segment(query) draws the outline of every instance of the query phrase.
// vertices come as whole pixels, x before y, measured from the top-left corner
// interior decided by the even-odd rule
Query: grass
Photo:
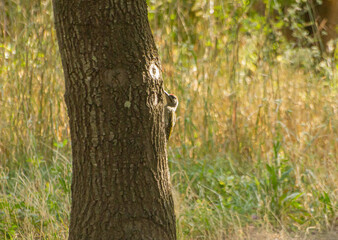
[[[253,13],[250,5],[230,1],[196,1],[190,4],[183,1],[149,1],[150,9],[149,16],[156,42],[160,51],[164,71],[165,87],[179,97],[178,121],[169,146],[169,160],[174,190],[178,239],[335,239],[337,235],[337,183],[338,161],[337,68],[334,57],[319,58],[317,48],[293,48],[280,33],[281,26]],[[0,239],[65,239],[67,235],[70,200],[71,159],[67,116],[63,99],[64,85],[61,65],[53,27],[51,1],[34,2],[22,0],[12,1],[0,4],[1,33],[0,40]]]

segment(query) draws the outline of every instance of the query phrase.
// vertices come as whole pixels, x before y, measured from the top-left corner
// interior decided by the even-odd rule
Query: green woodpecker
[[[166,103],[164,111],[165,123],[165,129],[166,137],[167,141],[168,141],[173,130],[173,128],[175,124],[176,118],[176,114],[175,112],[177,108],[178,104],[178,99],[175,95],[167,93],[168,92],[164,91],[165,95]]]

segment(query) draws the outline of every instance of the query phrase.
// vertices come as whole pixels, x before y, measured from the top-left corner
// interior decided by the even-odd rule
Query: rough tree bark
[[[98,0],[94,1],[78,0],[53,0],[55,23],[64,72],[66,89],[65,96],[68,111],[72,144],[73,167],[72,188],[72,201],[70,219],[69,239],[162,239],[176,239],[175,219],[166,152],[163,113],[163,85],[160,62],[147,17],[147,6],[145,0]]]

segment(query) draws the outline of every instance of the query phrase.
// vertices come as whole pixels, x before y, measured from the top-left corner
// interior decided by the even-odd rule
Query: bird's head
[[[165,92],[167,105],[175,109],[175,111],[178,105],[178,98],[173,94],[169,94],[168,92],[164,91]]]

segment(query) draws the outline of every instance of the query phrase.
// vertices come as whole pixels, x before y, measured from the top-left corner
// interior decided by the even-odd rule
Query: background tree
[[[175,220],[166,153],[163,116],[163,85],[160,62],[147,17],[147,6],[144,0],[93,1],[55,0],[53,4],[54,8],[55,21],[65,78],[66,91],[65,96],[70,122],[73,161],[72,198],[69,239],[175,239]]]

